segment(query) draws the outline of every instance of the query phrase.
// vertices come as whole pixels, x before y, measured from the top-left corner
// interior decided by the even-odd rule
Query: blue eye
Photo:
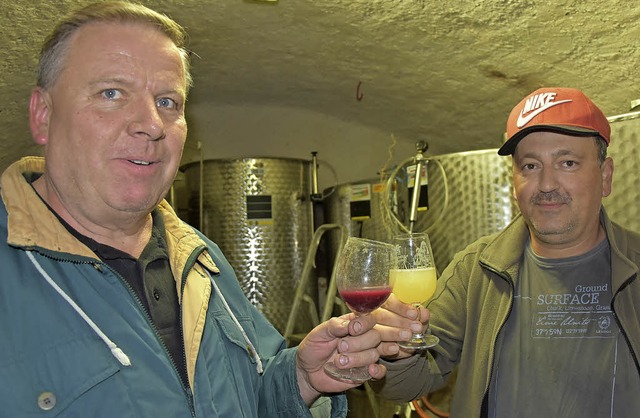
[[[102,94],[103,96],[108,99],[115,99],[119,97],[120,92],[116,89],[107,89],[102,92]]]
[[[168,98],[162,98],[157,101],[157,106],[160,107],[173,109],[177,107],[177,104],[175,100]]]

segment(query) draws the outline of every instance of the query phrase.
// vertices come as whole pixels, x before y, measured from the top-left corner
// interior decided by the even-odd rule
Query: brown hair
[[[95,3],[73,12],[61,20],[45,40],[41,50],[37,74],[37,85],[45,89],[50,88],[55,83],[63,68],[71,37],[79,28],[90,23],[103,22],[141,23],[150,25],[155,27],[167,36],[180,50],[187,83],[187,90],[192,84],[192,78],[190,72],[190,64],[189,53],[185,46],[187,34],[183,27],[167,16],[139,4],[123,1],[107,1]]]
[[[606,141],[599,136],[595,136],[594,139],[595,140],[598,152],[597,159],[599,165],[602,165],[605,160],[606,160],[607,156],[607,151],[608,145]]]

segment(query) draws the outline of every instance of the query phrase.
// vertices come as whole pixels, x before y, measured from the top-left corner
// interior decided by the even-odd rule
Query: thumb
[[[307,337],[316,342],[325,341],[332,341],[338,338],[344,337],[350,334],[350,330],[353,331],[353,328],[362,328],[362,326],[354,324],[352,320],[356,317],[352,312],[338,317],[333,317],[314,328],[307,336]]]

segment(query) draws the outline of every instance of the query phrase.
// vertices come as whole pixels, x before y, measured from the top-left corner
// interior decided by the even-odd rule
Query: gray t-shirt
[[[536,256],[528,245],[523,258],[520,274],[516,284],[513,308],[502,332],[503,343],[497,350],[489,396],[489,416],[495,418],[559,417],[564,418],[604,417],[626,418],[640,416],[640,379],[625,339],[620,331],[611,308],[612,293],[611,289],[610,252],[609,241],[605,241],[584,255],[560,259],[549,259]]]

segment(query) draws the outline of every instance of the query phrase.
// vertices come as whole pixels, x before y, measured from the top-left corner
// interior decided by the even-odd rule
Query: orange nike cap
[[[513,154],[518,143],[528,134],[535,131],[549,131],[571,135],[582,136],[600,136],[608,145],[610,141],[610,126],[608,120],[602,112],[582,91],[571,88],[542,88],[533,92],[523,99],[511,112],[507,122],[506,141],[498,151],[498,155],[509,155]]]

